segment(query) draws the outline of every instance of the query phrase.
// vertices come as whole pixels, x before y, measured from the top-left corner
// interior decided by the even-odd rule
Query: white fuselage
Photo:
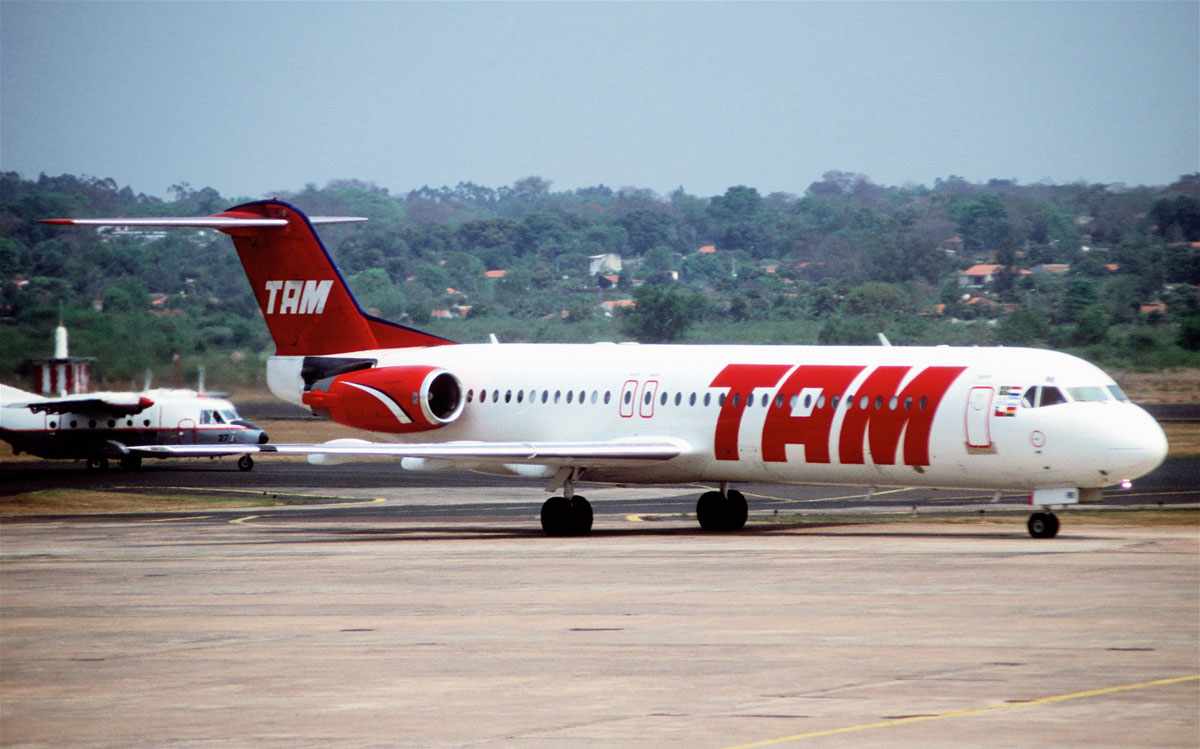
[[[417,365],[443,368],[459,379],[467,401],[458,419],[434,431],[392,437],[407,442],[620,440],[667,437],[685,441],[691,449],[677,459],[648,466],[588,470],[587,479],[633,482],[760,481],[1033,490],[1046,487],[1099,488],[1142,476],[1163,462],[1167,444],[1160,426],[1141,408],[1127,401],[1104,371],[1078,358],[1055,352],[1020,348],[497,344],[464,344],[432,347],[349,352],[337,356],[375,359],[377,367]],[[275,395],[299,405],[304,385],[299,375],[304,357],[276,357],[268,364],[268,380]],[[1064,394],[1065,402],[1037,406],[1038,386]]]

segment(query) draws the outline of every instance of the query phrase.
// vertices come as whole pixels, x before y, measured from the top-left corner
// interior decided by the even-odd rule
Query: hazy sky
[[[798,193],[828,169],[863,172],[882,184],[927,183],[940,176],[1161,184],[1200,168],[1200,3],[1039,3],[551,4],[19,3],[0,0],[0,167],[27,175],[69,173],[110,177],[139,191],[162,195],[176,181],[213,186],[227,196],[254,196],[336,178],[367,179],[396,191],[469,180],[495,187],[535,173],[561,189],[601,183],[714,194],[738,183]]]

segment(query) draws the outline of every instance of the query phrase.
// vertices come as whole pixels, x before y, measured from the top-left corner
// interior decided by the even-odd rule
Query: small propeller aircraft
[[[268,441],[268,433],[240,417],[230,401],[189,390],[159,389],[136,392],[100,392],[47,397],[0,384],[0,439],[10,443],[15,453],[26,453],[48,459],[86,460],[89,470],[105,470],[114,458],[124,469],[135,470],[141,467],[143,452],[131,451],[129,445],[170,445],[179,449],[166,457],[211,457],[211,453],[188,449],[200,446],[248,446],[237,462],[240,470],[252,470],[254,462],[249,453]]]
[[[190,218],[48,219],[47,224],[83,226],[119,225],[212,228],[230,235],[277,348],[267,364],[267,382],[275,395],[345,425],[392,435],[392,442],[336,441],[328,444],[262,445],[251,448],[258,453],[304,454],[332,462],[350,456],[389,455],[415,470],[457,467],[545,479],[553,495],[542,507],[542,527],[550,535],[584,535],[592,529],[592,505],[573,491],[579,479],[628,483],[717,482],[721,488],[699,496],[696,515],[702,530],[736,532],[747,522],[748,501],[730,482],[777,481],[867,486],[918,486],[1027,492],[1032,512],[1027,524],[1030,536],[1052,539],[1060,528],[1052,508],[1099,500],[1104,486],[1125,485],[1161,465],[1169,449],[1162,428],[1103,371],[1082,359],[1054,351],[998,347],[463,344],[372,316],[359,305],[314,229],[316,225],[366,220],[352,217],[310,217],[283,201],[264,199],[211,216]],[[240,446],[147,444],[136,451],[148,455],[236,453]]]

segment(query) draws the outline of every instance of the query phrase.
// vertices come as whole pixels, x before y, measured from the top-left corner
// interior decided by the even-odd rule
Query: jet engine
[[[302,396],[302,401],[316,413],[348,426],[371,431],[391,433],[409,433],[433,430],[455,421],[463,410],[463,389],[457,377],[443,369],[426,366],[396,366],[355,370],[316,381]]]

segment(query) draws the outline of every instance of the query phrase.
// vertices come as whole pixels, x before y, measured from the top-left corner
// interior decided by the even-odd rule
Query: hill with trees
[[[602,185],[556,192],[547,180],[534,176],[497,188],[468,183],[396,194],[372,184],[346,179],[275,194],[312,214],[367,216],[366,225],[325,227],[321,234],[365,307],[457,340],[556,341],[616,340],[771,343],[873,343],[882,331],[896,344],[1027,345],[1071,350],[1105,366],[1149,369],[1200,365],[1200,173],[1185,175],[1169,186],[1021,183],[997,178],[981,184],[950,176],[931,185],[880,186],[861,174],[830,171],[799,194],[769,193],[742,184],[710,197]],[[44,217],[203,215],[247,200],[182,183],[171,187],[169,200],[145,195],[106,179],[66,175],[33,179],[0,172],[0,379],[17,382],[22,360],[49,353],[51,331],[61,315],[72,332],[72,353],[99,357],[103,379],[124,386],[148,369],[190,375],[199,364],[228,384],[255,381],[272,346],[231,244],[222,234],[202,231],[63,230],[36,223]]]

